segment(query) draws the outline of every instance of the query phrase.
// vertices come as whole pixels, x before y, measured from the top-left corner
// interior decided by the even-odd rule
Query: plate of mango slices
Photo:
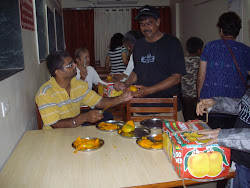
[[[79,151],[83,151],[85,152],[92,151],[96,150],[100,148],[104,145],[104,140],[100,139],[101,138],[90,137],[80,138],[82,137],[77,137],[77,139],[72,143],[72,147],[75,149],[74,153],[77,153]]]
[[[122,127],[124,124],[124,122],[123,121],[109,120],[108,121],[102,122],[97,125],[96,124],[96,128],[102,131],[111,132],[115,131]]]
[[[152,150],[162,150],[163,147],[162,142],[162,134],[157,134],[159,135],[153,134],[145,136],[144,136],[140,138],[137,139],[136,142],[139,146],[145,149]]]

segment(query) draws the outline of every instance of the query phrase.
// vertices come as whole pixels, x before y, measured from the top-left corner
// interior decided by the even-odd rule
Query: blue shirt
[[[200,95],[201,99],[205,98],[209,98],[218,96],[234,98],[241,98],[244,94],[246,90],[245,86],[240,76],[235,64],[232,56],[224,40],[220,39],[222,40],[217,40],[209,42],[204,48],[200,59],[207,62],[206,74],[203,86]],[[227,40],[228,43],[234,55],[242,75],[246,83],[247,77],[247,71],[250,71],[250,48],[246,45],[242,43],[232,40]]]

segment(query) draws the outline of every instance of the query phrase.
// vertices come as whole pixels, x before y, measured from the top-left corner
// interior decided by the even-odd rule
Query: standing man
[[[87,82],[80,80],[76,80],[76,64],[66,51],[58,51],[51,54],[47,57],[47,66],[49,71],[51,75],[51,79],[41,86],[37,93],[35,100],[42,118],[43,124],[43,129],[60,128],[73,128],[78,126],[86,122],[94,123],[102,119],[103,117],[102,111],[98,110],[92,110],[88,112],[80,114],[80,107],[84,105],[88,106],[92,108],[96,107],[102,109],[110,105],[115,106],[119,104],[127,101],[131,99],[132,97],[129,91],[125,92],[121,96],[112,98],[103,98],[89,88]]]
[[[181,81],[181,76],[186,74],[185,66],[185,62],[182,48],[180,43],[177,38],[159,31],[160,19],[160,15],[158,11],[153,7],[146,5],[140,9],[138,14],[135,19],[139,20],[140,29],[144,37],[138,40],[135,45],[133,49],[133,58],[135,65],[134,69],[127,81],[123,83],[115,83],[115,88],[119,90],[127,87],[136,82],[136,86],[139,90],[131,93],[135,97],[160,98],[166,98],[173,97],[173,95],[179,96],[181,91],[179,84]],[[178,96],[178,120],[183,122],[182,107],[181,102]]]

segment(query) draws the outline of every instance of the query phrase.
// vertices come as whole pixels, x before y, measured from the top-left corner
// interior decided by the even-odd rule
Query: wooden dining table
[[[50,130],[30,130],[25,133],[7,162],[0,173],[0,188],[23,188],[21,187],[29,188],[39,187],[44,188],[75,188],[79,187],[96,188],[141,187],[145,188],[150,187],[172,187],[204,183],[190,180],[182,180],[177,175],[163,150],[150,150],[142,148],[136,144],[136,139],[126,138],[119,135],[117,131],[113,132],[105,132],[97,129],[96,126],[87,126],[83,127],[54,129]],[[96,137],[104,140],[104,145],[100,148],[94,151],[80,151],[73,153],[76,150],[71,146],[77,137]],[[229,174],[226,178],[231,178],[236,174],[231,170]]]

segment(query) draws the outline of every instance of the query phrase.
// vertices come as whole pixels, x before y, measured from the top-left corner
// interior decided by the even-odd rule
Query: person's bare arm
[[[83,113],[78,115],[78,116],[71,118],[63,119],[50,126],[53,128],[73,128],[78,126],[86,122],[94,123],[102,119],[103,118],[103,114],[98,110],[90,110],[89,112]]]
[[[127,51],[123,51],[125,52],[122,52],[122,58],[125,65],[129,65],[128,64]]]
[[[125,82],[126,87],[129,87],[130,86],[137,81],[137,74],[134,72],[132,72],[129,77]]]
[[[200,61],[199,69],[197,79],[197,94],[199,100],[200,97],[200,93],[203,86],[206,74],[207,62],[205,61]]]
[[[143,97],[150,94],[170,88],[180,83],[182,75],[180,74],[174,74],[169,77],[161,82],[153,86],[149,87],[144,86],[140,85],[136,85],[137,88],[139,88],[139,90],[135,92],[132,92],[132,95],[135,97]]]
[[[108,106],[112,107],[128,101],[132,98],[133,98],[128,88],[123,94],[117,97],[108,97],[102,98],[102,100],[95,106],[98,108],[103,109]]]
[[[137,77],[136,73],[132,72],[128,78],[125,82],[115,82],[114,85],[115,90],[120,91],[120,90],[124,90],[131,85],[137,81]]]
[[[109,73],[110,67],[110,62],[111,60],[109,55],[107,53],[105,64],[106,69]]]

